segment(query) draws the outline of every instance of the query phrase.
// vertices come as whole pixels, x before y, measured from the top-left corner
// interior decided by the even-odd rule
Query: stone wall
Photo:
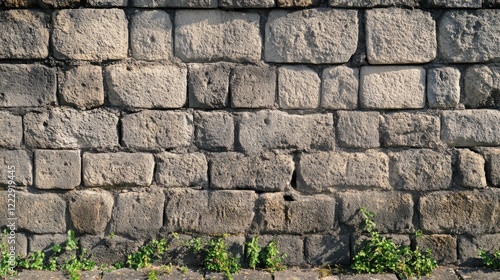
[[[441,264],[477,265],[477,249],[500,249],[500,68],[500,19],[499,0],[329,0],[84,0],[0,0],[0,185],[0,225],[8,224],[7,218],[16,215],[18,253],[48,248],[51,243],[64,241],[67,229],[76,230],[82,244],[91,250],[96,260],[111,262],[134,250],[146,240],[178,231],[182,237],[228,233],[232,248],[242,253],[244,241],[258,233],[265,240],[278,239],[290,265],[338,263],[349,264],[361,224],[358,209],[363,206],[376,213],[375,219],[381,232],[409,245],[431,248]],[[7,212],[8,166],[15,166],[16,213]],[[413,239],[416,230],[424,232],[425,239]]]

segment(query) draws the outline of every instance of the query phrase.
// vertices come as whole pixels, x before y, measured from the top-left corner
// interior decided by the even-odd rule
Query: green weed
[[[481,250],[479,254],[483,262],[484,266],[497,270],[500,270],[500,250],[496,251],[495,253],[491,252],[491,253],[484,250]]]

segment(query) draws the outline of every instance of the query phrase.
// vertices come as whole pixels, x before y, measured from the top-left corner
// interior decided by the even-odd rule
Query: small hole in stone
[[[292,196],[288,195],[285,195],[284,198],[285,201],[295,201]]]
[[[46,127],[48,126],[48,123],[47,122],[43,122],[43,126]]]
[[[264,121],[264,122],[266,125],[270,125],[271,124],[271,120],[268,118],[267,117]]]
[[[82,88],[83,87],[84,87],[88,86],[84,83],[81,83]]]

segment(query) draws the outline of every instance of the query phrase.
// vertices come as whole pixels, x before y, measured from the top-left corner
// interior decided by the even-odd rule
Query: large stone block
[[[33,180],[32,171],[32,164],[31,155],[27,151],[23,150],[0,150],[0,174],[4,174],[0,178],[0,185],[8,185],[9,181],[13,181],[15,185],[22,186],[26,186],[31,185]],[[9,179],[9,175],[14,175],[14,178]],[[15,172],[8,172],[13,171]]]
[[[53,18],[54,26],[52,37],[52,43],[54,55],[57,59],[70,59],[95,61],[125,59],[127,57],[128,45],[128,24],[124,10],[114,9],[67,9],[56,11]]]
[[[148,11],[142,11],[138,12],[132,16],[130,32],[131,48],[132,55],[135,59],[150,60],[170,59],[173,55],[172,38],[172,23],[169,15],[165,11],[157,10],[152,10]]]
[[[132,6],[139,7],[146,7],[151,8],[162,7],[185,8],[217,8],[217,0],[160,0],[156,1],[146,0],[132,0]]]
[[[88,65],[83,65],[63,71],[59,77],[59,94],[62,104],[72,106],[83,109],[88,109],[100,106],[104,104],[104,87],[103,82],[102,69],[100,66]]]
[[[233,69],[230,80],[231,102],[231,108],[270,108],[274,106],[276,97],[276,78],[277,76],[275,67],[265,66],[238,66]]]
[[[490,181],[493,186],[500,186],[500,150],[494,150],[489,153],[488,153],[486,158],[487,158],[488,163],[487,164],[487,172],[489,183]]]
[[[33,233],[64,233],[66,230],[66,202],[56,194],[34,194],[23,192],[17,192],[16,197],[17,201],[16,205],[17,217],[17,225],[19,229],[23,229]]]
[[[376,148],[380,146],[379,139],[379,112],[360,112],[338,111],[337,129],[337,133],[339,142],[339,146],[350,148]]]
[[[400,113],[384,114],[381,123],[382,140],[384,147],[435,147],[439,145],[440,141],[440,117],[424,114]]]
[[[441,0],[428,0],[427,3],[430,7],[451,8],[481,8],[482,6],[482,1],[480,0],[457,0],[453,1]]]
[[[333,7],[344,7],[367,8],[378,7],[397,6],[418,7],[420,1],[416,0],[329,0],[329,5]]]
[[[277,3],[279,7],[289,8],[292,7],[307,7],[315,5],[315,6],[320,4],[322,2],[319,0],[277,0]]]
[[[424,251],[430,248],[431,252],[431,257],[435,259],[439,264],[454,264],[457,260],[457,238],[450,235],[438,234],[432,235],[426,235],[416,239],[416,244],[420,250]]]
[[[0,139],[0,147],[5,148],[16,148],[20,146],[22,142],[23,138],[23,130],[22,117],[14,115],[6,111],[0,111],[0,131],[2,131],[2,136]]]
[[[350,241],[348,235],[340,235],[336,236],[330,235],[312,235],[305,238],[305,258],[308,263],[317,266],[327,265],[332,263],[348,265],[350,263],[349,254],[349,245]]]
[[[118,117],[110,111],[98,109],[90,111],[78,111],[73,109],[61,108],[55,108],[47,112],[37,113],[29,113],[24,116],[25,142],[27,146],[35,148],[50,148],[57,149],[66,148],[70,149],[83,148],[89,148],[108,149],[118,146],[118,133],[117,129],[118,121]]]
[[[88,0],[87,3],[88,6],[93,7],[126,7],[128,4],[128,0]]]
[[[500,37],[496,36],[500,31],[500,10],[490,9],[481,9],[477,10],[458,10],[446,12],[441,18],[439,25],[438,43],[441,57],[451,62],[464,63],[485,62],[493,60],[498,60],[500,57]]]
[[[141,241],[132,240],[119,236],[110,236],[103,238],[100,236],[89,235],[85,235],[80,237],[79,241],[82,248],[87,248],[90,255],[91,253],[90,259],[94,260],[98,264],[108,264],[110,263],[123,262],[125,256],[131,255],[138,252],[140,246],[143,245]]]
[[[0,64],[0,88],[2,89],[0,93],[0,107],[41,107],[55,103],[56,99],[56,73],[53,69],[40,65]]]
[[[357,11],[351,10],[311,9],[288,13],[285,11],[272,11],[266,24],[264,56],[266,61],[270,62],[287,63],[311,63],[315,64],[330,63],[342,63],[347,62],[356,51],[358,39],[358,22]]]
[[[225,151],[232,150],[234,145],[234,124],[233,117],[230,113],[224,112],[207,112],[199,111],[194,113],[195,136],[194,139],[195,145],[201,149],[216,151],[220,150]]]
[[[480,154],[474,152],[467,149],[460,149],[458,152],[458,175],[459,185],[469,188],[483,188],[487,186],[485,171],[485,161],[484,157]]]
[[[303,237],[299,236],[291,235],[277,234],[279,235],[264,235],[258,236],[259,245],[263,248],[267,246],[269,242],[274,241],[277,247],[280,254],[285,254],[286,256],[283,260],[282,264],[289,266],[299,266],[305,264],[304,257],[304,242]],[[247,278],[250,280],[255,278]],[[265,280],[260,278],[259,278],[259,280]]]
[[[84,185],[88,187],[119,186],[149,186],[152,182],[155,163],[153,155],[142,153],[130,153],[118,152],[116,153],[84,153],[82,161],[83,177]]]
[[[35,187],[41,189],[72,189],[80,185],[81,179],[81,164],[80,151],[76,150],[71,151],[69,150],[35,150]]]
[[[434,108],[452,108],[457,106],[460,100],[460,72],[458,69],[451,67],[443,67],[439,68],[434,68],[427,71],[427,96],[429,107]]]
[[[479,145],[490,146],[500,145],[500,130],[497,128],[500,127],[500,112],[496,110],[465,110],[463,111],[445,111],[442,113],[441,130],[441,140],[451,146],[477,146]]]
[[[5,6],[9,8],[28,8],[39,7],[43,9],[58,8],[75,8],[80,4],[80,0],[4,0]]]
[[[189,79],[188,83],[189,101],[189,107],[208,109],[215,108],[223,108],[228,105],[229,95],[229,77],[231,69],[231,65],[226,63],[200,64],[193,64],[189,64]]]
[[[277,155],[270,153],[252,156],[246,156],[236,153],[221,153],[211,157],[210,164],[210,169],[211,187],[215,189],[252,189],[262,191],[282,191],[289,186],[292,179],[292,174],[294,170],[294,165],[293,158],[288,155]]]
[[[283,66],[278,69],[278,98],[279,106],[283,109],[313,109],[319,107],[321,80],[315,71],[305,66]]]
[[[500,250],[500,234],[489,234],[474,236],[465,236],[463,235],[458,238],[458,247],[459,261],[460,265],[467,266],[480,266],[484,265],[483,261],[480,259],[479,254],[480,250],[485,250],[489,252],[495,252]]]
[[[65,234],[47,234],[43,235],[32,235],[28,238],[30,245],[30,249],[32,252],[35,251],[42,251],[46,252],[46,253],[50,251],[52,246],[55,245],[64,245],[64,243],[67,239],[67,235]]]
[[[0,43],[0,59],[41,59],[48,57],[49,30],[48,25],[50,20],[49,16],[41,12],[29,10],[9,10],[0,12],[0,37],[2,40]]]
[[[219,0],[219,5],[220,7],[229,8],[268,8],[273,7],[276,5],[274,0]]]
[[[99,190],[98,191],[84,190],[73,195],[69,203],[69,213],[74,227],[81,233],[92,234],[96,235],[104,233],[107,225],[111,218],[112,210],[114,203],[114,198],[110,193]]]
[[[345,66],[337,66],[324,69],[322,74],[321,107],[327,109],[356,109],[358,102],[359,76],[359,70],[357,69],[349,68]]]
[[[135,148],[143,150],[159,150],[172,148],[189,146],[193,133],[193,118],[190,113],[182,112],[158,111],[143,111],[141,112],[127,115],[122,118],[122,130],[123,136],[122,140],[125,147]]]
[[[485,65],[477,65],[468,68],[464,78],[464,87],[465,99],[463,102],[465,106],[470,108],[489,107],[494,107],[492,106],[500,107],[500,67],[489,67]]]
[[[369,66],[361,68],[360,95],[360,103],[362,108],[377,109],[414,109],[423,108],[426,102],[425,93],[425,71],[422,67],[412,66]]]
[[[156,183],[166,187],[207,187],[208,183],[208,164],[204,154],[200,153],[180,154],[175,154],[166,152],[158,155],[157,158],[156,174],[155,175]]]
[[[216,10],[181,10],[176,12],[175,21],[175,54],[184,61],[193,62],[226,61],[243,62],[248,61],[252,62],[260,60],[261,56],[261,38],[259,30],[259,25],[260,15],[253,13],[245,13]]]

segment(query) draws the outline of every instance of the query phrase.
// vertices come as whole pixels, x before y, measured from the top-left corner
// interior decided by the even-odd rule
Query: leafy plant
[[[137,253],[127,256],[127,261],[126,263],[129,268],[136,269],[144,268],[149,266],[153,262],[162,259],[165,253],[169,247],[166,240],[163,238],[159,240],[154,239],[149,243],[141,247]]]
[[[157,274],[156,270],[153,269],[149,271],[148,276],[148,280],[157,280],[158,278],[158,272]]]
[[[260,257],[260,253],[262,249],[260,245],[258,243],[258,236],[254,236],[251,241],[247,243],[247,258],[249,267],[253,269],[256,269],[257,265],[261,262]]]
[[[71,256],[67,259],[64,262],[61,266],[61,269],[70,275],[71,280],[79,280],[81,277],[81,271],[86,271],[95,269],[96,263],[91,260],[86,258],[87,253],[87,249],[81,249],[81,254],[77,256],[77,252],[80,248],[77,240],[73,231],[69,229],[68,234],[68,238],[66,242],[64,248],[66,252],[70,252]],[[61,252],[60,247],[52,247],[56,255]],[[53,262],[56,263],[55,259]]]
[[[481,250],[479,254],[485,266],[496,270],[500,270],[500,250],[499,250],[494,253],[491,252],[491,253],[484,250]]]
[[[241,267],[239,262],[239,258],[234,257],[227,251],[227,247],[224,238],[219,237],[210,240],[207,246],[206,252],[207,254],[203,262],[203,266],[210,271],[221,272],[225,273],[226,277],[231,280],[233,279],[232,274],[240,271]]]
[[[250,268],[254,269],[257,267],[261,267],[267,269],[271,272],[282,270],[286,268],[282,263],[287,254],[280,255],[277,244],[273,239],[268,243],[266,247],[262,248],[258,243],[258,236],[255,237],[253,237],[251,241],[247,243],[247,257],[248,263]]]
[[[8,276],[14,275],[17,273],[16,270],[12,269],[13,265],[16,263],[12,263],[12,257],[10,254],[9,245],[7,239],[8,239],[8,235],[7,230],[4,230],[1,236],[0,245],[0,277],[5,278]]]

